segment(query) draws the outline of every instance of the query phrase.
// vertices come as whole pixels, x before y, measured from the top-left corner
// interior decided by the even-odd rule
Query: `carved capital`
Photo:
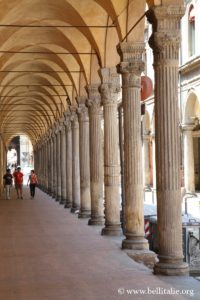
[[[64,118],[65,116],[64,124],[66,128],[66,131],[70,131],[71,129],[71,113],[69,111],[65,111],[67,112],[64,112]]]
[[[95,84],[91,84],[93,85],[88,85],[86,88],[87,93],[88,91],[88,98],[86,102],[86,105],[89,107],[90,113],[97,114],[102,114],[101,101],[101,97],[99,91],[99,85]]]
[[[117,50],[120,56],[121,62],[117,67],[118,73],[123,73],[121,74],[128,73],[134,73],[139,76],[140,76],[142,71],[144,71],[144,67],[145,65],[143,59],[143,54],[145,50],[145,44],[143,43],[123,42],[117,46]]]
[[[119,93],[121,89],[120,82],[120,77],[118,73],[117,75],[116,68],[102,68],[100,71],[100,72],[102,79],[102,84],[100,87],[101,96],[103,105],[110,104],[116,104],[116,106],[119,102]]]
[[[79,122],[87,122],[89,121],[88,110],[88,109],[85,104],[79,104],[79,106],[77,110],[78,115],[79,119]]]
[[[76,129],[74,128],[78,128],[78,122],[77,107],[75,106],[70,106],[71,114],[71,116],[72,128]]]
[[[82,104],[86,104],[87,98],[87,96],[77,96],[76,98],[78,103],[80,104],[78,105]]]
[[[150,8],[146,15],[147,15],[148,20],[153,26],[153,33],[149,40],[149,46],[154,50],[155,61],[161,60],[169,64],[169,60],[178,61],[178,55],[180,44],[180,19],[184,14],[185,10],[184,6],[178,6],[170,5],[168,6],[159,6]]]

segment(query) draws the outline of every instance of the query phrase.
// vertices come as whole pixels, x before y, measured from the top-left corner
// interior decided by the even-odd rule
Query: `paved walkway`
[[[87,221],[78,219],[76,215],[72,214],[41,191],[37,190],[35,200],[30,199],[28,190],[24,189],[24,199],[0,200],[0,300],[77,300],[148,299],[196,299],[200,300],[200,281],[189,277],[169,277],[153,275],[149,269],[131,260],[120,248],[118,239],[111,239],[100,235],[100,228],[88,226]],[[189,294],[178,296],[173,294],[176,292]]]

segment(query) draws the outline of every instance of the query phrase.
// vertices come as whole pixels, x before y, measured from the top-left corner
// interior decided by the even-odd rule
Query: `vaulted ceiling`
[[[85,94],[85,88],[87,84],[101,82],[97,71],[102,67],[112,67],[119,63],[119,57],[116,51],[116,45],[124,40],[143,41],[144,25],[144,17],[126,39],[126,34],[144,13],[146,0],[12,0],[0,0],[0,134],[7,144],[13,136],[20,134],[27,134],[34,144],[42,134],[44,134],[63,113],[67,109],[69,104],[76,104],[76,96]]]

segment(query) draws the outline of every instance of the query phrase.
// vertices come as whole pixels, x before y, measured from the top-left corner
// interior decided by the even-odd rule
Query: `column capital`
[[[186,131],[192,131],[194,129],[195,125],[196,124],[181,124],[181,128],[183,132]]]
[[[67,111],[65,112],[64,113],[64,119],[65,117],[64,124],[65,126],[67,131],[70,131],[71,129],[71,112]]]
[[[91,84],[86,86],[86,90],[88,94],[88,98],[86,102],[86,104],[90,109],[90,111],[91,113],[102,114],[101,103],[101,96],[99,92],[99,84]]]
[[[79,121],[80,122],[87,122],[89,121],[88,110],[87,106],[84,104],[79,104],[79,106],[77,110]]]
[[[156,6],[149,9],[146,14],[148,20],[153,26],[153,33],[149,40],[149,46],[154,50],[154,55],[161,53],[163,54],[157,58],[164,59],[168,65],[170,60],[172,64],[173,63],[172,59],[174,58],[174,63],[177,64],[177,60],[180,43],[180,20],[184,14],[185,10],[184,6],[180,5],[171,5],[167,6]],[[168,50],[171,46],[175,51]]]
[[[144,69],[145,64],[143,60],[143,54],[145,50],[145,43],[141,42],[135,42],[137,43],[129,42],[124,42],[117,45],[117,51],[120,56],[121,62],[117,67],[118,73],[123,73],[121,74],[128,73],[133,73],[139,76]]]
[[[100,74],[102,78],[102,83],[100,87],[101,96],[103,105],[112,104],[118,104],[120,100],[119,99],[119,93],[121,89],[120,82],[120,77],[116,70],[116,68],[104,68],[100,69]]]
[[[71,114],[72,128],[78,128],[78,119],[77,110],[77,106],[73,105],[71,106],[70,107]]]

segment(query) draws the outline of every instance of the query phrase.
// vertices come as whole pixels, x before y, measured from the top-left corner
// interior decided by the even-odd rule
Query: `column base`
[[[101,235],[114,236],[119,236],[123,235],[121,226],[120,224],[118,225],[109,225],[105,226],[102,230]]]
[[[91,216],[91,211],[89,210],[85,210],[81,209],[78,215],[78,218],[90,218]]]
[[[56,196],[56,200],[55,198],[56,202],[60,202],[61,200],[61,196]]]
[[[71,208],[72,206],[72,202],[71,202],[67,200],[66,201],[64,208]]]
[[[92,217],[92,215],[90,220],[89,218],[88,225],[94,225],[103,226],[105,224],[105,220],[103,216],[97,217]]]
[[[160,262],[156,263],[154,267],[154,274],[168,275],[171,276],[178,276],[189,275],[189,268],[188,264],[182,261],[180,262],[174,262],[172,259],[171,262],[166,263]]]
[[[62,198],[61,198],[60,202],[58,203],[62,205],[66,203],[66,199]]]
[[[75,212],[79,211],[79,207],[72,207],[71,209],[71,213],[75,213]]]
[[[149,249],[149,245],[147,240],[142,236],[139,236],[125,233],[126,238],[122,241],[122,249],[140,250],[142,250]]]

